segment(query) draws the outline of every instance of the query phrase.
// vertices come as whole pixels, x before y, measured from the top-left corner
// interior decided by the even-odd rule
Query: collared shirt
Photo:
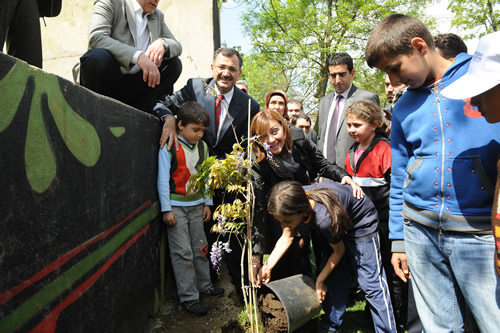
[[[221,104],[221,112],[220,125],[219,130],[217,134],[217,138],[216,142],[220,141],[219,140],[219,136],[220,130],[223,126],[223,125],[228,113],[228,108],[231,102],[232,98],[234,94],[234,86],[228,93],[224,94],[223,93],[224,99],[224,100]],[[216,95],[217,97],[220,93],[217,88],[217,86],[215,86]]]
[[[141,68],[137,65],[137,61],[140,54],[146,51],[150,43],[150,39],[148,27],[148,16],[152,13],[145,14],[143,17],[143,9],[136,0],[132,1],[135,14],[136,30],[136,48],[138,49],[135,53],[131,62],[135,64],[130,71],[122,67],[121,66],[121,70],[123,74],[134,74],[139,72]]]
[[[340,94],[343,98],[339,101],[339,113],[337,123],[337,131],[339,128],[339,124],[343,121],[344,115],[344,107],[346,103],[347,98],[352,87],[352,82],[350,86],[347,90]],[[327,119],[327,126],[325,134],[325,138],[327,138],[330,130],[330,126],[331,122],[329,121],[333,116],[334,111],[336,106],[336,99],[339,94],[335,92],[333,100],[330,108],[329,111]],[[325,140],[324,143],[323,151],[326,158],[327,147],[329,143],[328,140]]]

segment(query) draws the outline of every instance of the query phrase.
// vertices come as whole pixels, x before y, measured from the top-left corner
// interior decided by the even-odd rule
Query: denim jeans
[[[424,332],[464,332],[464,307],[467,302],[481,332],[498,332],[500,325],[500,286],[491,259],[495,250],[493,235],[482,235],[441,231],[429,228],[412,221],[405,221],[404,235],[407,258],[411,273],[411,280],[414,292],[418,313],[424,328]]]

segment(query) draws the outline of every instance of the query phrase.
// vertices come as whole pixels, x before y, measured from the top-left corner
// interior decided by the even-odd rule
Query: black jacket
[[[265,159],[253,165],[252,176],[255,198],[253,226],[253,252],[259,254],[270,253],[274,247],[282,232],[280,225],[272,216],[267,213],[267,208],[268,196],[272,187],[278,183],[285,180],[296,180],[304,185],[308,185],[315,181],[320,176],[329,178],[335,181],[339,181],[345,176],[349,176],[346,171],[335,164],[329,163],[311,140],[306,138],[303,131],[292,126],[290,128],[293,141],[292,150],[292,154],[293,158],[300,166],[292,178],[288,179],[282,178],[275,173],[271,167],[268,160]]]

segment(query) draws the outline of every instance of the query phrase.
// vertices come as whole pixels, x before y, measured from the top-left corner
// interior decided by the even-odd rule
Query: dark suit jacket
[[[191,78],[183,88],[172,95],[164,96],[158,100],[153,108],[152,113],[160,118],[168,114],[175,114],[180,106],[187,101],[195,101],[201,104],[208,111],[210,118],[210,124],[205,131],[203,139],[210,148],[210,154],[221,158],[225,157],[225,153],[231,153],[233,144],[236,143],[235,135],[231,127],[230,117],[240,143],[242,137],[246,138],[248,134],[248,100],[251,99],[251,108],[250,113],[251,119],[261,109],[257,101],[236,87],[228,109],[229,115],[225,118],[220,130],[219,140],[216,142],[215,121],[215,96],[208,92],[209,89],[215,89],[215,84],[212,78],[205,79],[195,78]]]
[[[345,110],[357,100],[366,99],[371,100],[380,106],[380,104],[378,95],[369,91],[358,88],[353,84],[349,92],[343,111],[342,116],[343,118],[337,129],[336,150],[336,164],[341,167],[344,168],[345,159],[348,151],[354,142],[347,132],[347,126],[345,120]],[[318,141],[317,145],[319,150],[323,153],[324,143],[327,137],[326,128],[329,121],[328,116],[329,111],[334,98],[335,93],[333,92],[323,97],[320,101],[317,123],[318,123],[318,134],[317,132]]]

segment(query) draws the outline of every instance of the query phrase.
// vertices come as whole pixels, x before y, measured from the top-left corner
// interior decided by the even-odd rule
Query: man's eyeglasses
[[[214,67],[219,71],[217,72],[221,72],[225,70],[226,70],[232,73],[237,73],[239,70],[240,69],[235,67],[229,66],[230,67],[223,65],[214,65]]]

